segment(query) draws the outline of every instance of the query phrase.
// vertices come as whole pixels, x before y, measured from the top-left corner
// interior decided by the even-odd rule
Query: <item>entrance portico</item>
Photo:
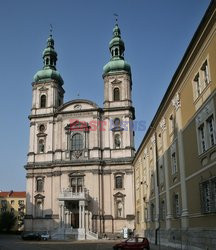
[[[85,216],[86,210],[86,208],[88,204],[88,193],[85,189],[83,192],[73,192],[72,188],[67,188],[62,191],[59,196],[58,201],[59,199],[60,213],[60,226],[61,228],[70,229],[72,234],[77,234],[77,238],[80,239],[85,239],[87,225]]]

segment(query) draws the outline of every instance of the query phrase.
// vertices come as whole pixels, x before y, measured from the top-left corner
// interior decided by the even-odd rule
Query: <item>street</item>
[[[116,241],[107,240],[89,241],[51,241],[53,240],[47,241],[23,241],[20,237],[19,235],[0,235],[0,250],[47,250],[51,249],[56,250],[60,249],[69,250],[69,249],[76,250],[112,250],[113,245],[120,241]],[[151,245],[151,250],[158,250],[159,248],[153,245]],[[171,248],[164,247],[163,249],[161,246],[161,250],[166,250],[170,249],[171,250]]]

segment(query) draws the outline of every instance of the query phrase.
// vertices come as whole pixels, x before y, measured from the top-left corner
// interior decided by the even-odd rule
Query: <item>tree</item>
[[[14,214],[11,212],[7,211],[0,214],[0,231],[4,231],[8,232],[12,229],[16,222],[16,218]]]

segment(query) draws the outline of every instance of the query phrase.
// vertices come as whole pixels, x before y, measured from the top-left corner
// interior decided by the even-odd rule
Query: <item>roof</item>
[[[10,190],[12,191],[0,191],[0,198],[26,198],[26,192],[24,191],[16,191]]]

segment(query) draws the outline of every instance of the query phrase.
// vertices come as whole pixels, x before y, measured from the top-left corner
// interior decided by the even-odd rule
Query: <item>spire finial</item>
[[[53,27],[51,23],[50,26],[50,31],[49,29],[50,33],[51,38],[52,37],[53,29]]]
[[[115,22],[118,26],[118,14],[114,13],[115,21]]]

